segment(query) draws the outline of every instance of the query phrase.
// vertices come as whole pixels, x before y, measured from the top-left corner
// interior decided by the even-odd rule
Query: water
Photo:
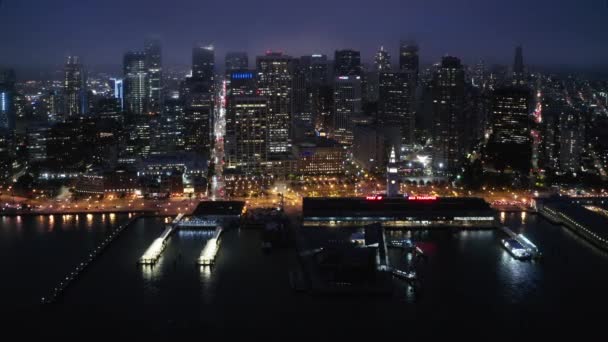
[[[224,236],[214,269],[196,267],[195,261],[210,235],[198,232],[179,232],[172,237],[159,263],[154,268],[135,265],[137,260],[164,228],[164,218],[141,218],[125,231],[55,306],[42,308],[36,303],[45,294],[117,225],[126,221],[127,216],[54,217],[52,223],[49,217],[0,218],[0,260],[2,313],[20,324],[32,324],[63,336],[66,322],[70,322],[70,331],[94,331],[100,327],[125,330],[144,336],[203,329],[207,333],[222,331],[255,331],[273,335],[277,331],[315,336],[318,331],[340,333],[374,329],[396,334],[446,327],[459,331],[489,327],[502,328],[509,332],[532,328],[541,329],[592,327],[608,306],[608,256],[559,226],[555,226],[535,215],[510,214],[505,217],[505,224],[526,234],[544,252],[544,258],[536,262],[521,262],[512,258],[499,244],[503,234],[499,231],[419,231],[411,232],[413,240],[420,244],[431,258],[420,269],[422,288],[416,292],[399,280],[395,280],[396,290],[390,297],[320,297],[293,292],[289,286],[288,273],[296,263],[295,251],[285,250],[264,254],[260,247],[260,232],[250,230],[230,231]],[[391,263],[396,266],[405,265],[405,257],[397,250],[390,250]],[[389,232],[390,238],[405,236],[406,232]]]

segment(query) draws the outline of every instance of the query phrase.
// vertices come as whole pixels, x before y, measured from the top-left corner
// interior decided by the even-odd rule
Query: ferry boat
[[[502,242],[503,247],[514,257],[519,260],[528,260],[532,258],[532,253],[519,242],[515,239],[503,239]]]

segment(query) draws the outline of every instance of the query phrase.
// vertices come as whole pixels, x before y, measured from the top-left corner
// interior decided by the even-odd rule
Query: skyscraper
[[[214,93],[215,71],[215,50],[213,45],[204,46],[200,45],[193,48],[192,65],[192,77],[191,79],[194,84],[194,89],[193,91],[198,93],[207,92]]]
[[[374,60],[375,71],[381,72],[384,71],[390,71],[391,69],[391,63],[390,58],[391,60],[390,54],[381,46],[379,50],[376,54]]]
[[[399,68],[403,71],[411,71],[418,75],[419,71],[419,48],[417,44],[413,42],[409,42],[403,41],[400,45]]]
[[[129,52],[125,54],[123,63],[124,79],[124,93],[125,107],[126,111],[132,114],[138,115],[146,113],[148,109],[149,97],[149,79],[148,70],[146,64],[146,54],[142,52]]]
[[[187,92],[183,94],[186,102],[186,109],[185,116],[186,130],[185,147],[187,151],[192,151],[202,155],[210,155],[213,113],[215,102],[215,48],[211,45],[206,46],[198,45],[193,48],[192,59],[192,76],[186,80],[186,85]]]
[[[475,66],[472,78],[472,84],[476,87],[480,88],[484,88],[486,86],[485,73],[485,64],[483,59],[480,59],[478,63]]]
[[[66,62],[64,70],[64,101],[65,105],[64,114],[68,117],[76,115],[81,115],[87,113],[88,106],[86,98],[86,79],[84,71],[78,56],[68,56]]]
[[[441,174],[454,174],[461,165],[464,157],[464,127],[465,123],[464,102],[464,72],[461,62],[457,57],[447,56],[442,59],[441,64],[434,74],[432,85],[434,132],[434,147],[433,164],[436,171]]]
[[[413,73],[400,71],[396,72],[379,72],[378,93],[378,116],[379,120],[383,125],[390,126],[398,126],[401,131],[401,140],[404,145],[411,145],[414,141],[415,117],[415,90],[414,86]]]
[[[582,113],[574,109],[570,109],[560,117],[559,138],[559,168],[562,173],[573,173],[575,174],[580,171],[585,142],[585,127]]]
[[[531,138],[530,135],[531,124],[530,113],[530,92],[526,89],[506,87],[497,89],[493,92],[492,99],[492,140],[501,144],[512,144],[510,143],[520,144],[529,143]]]
[[[163,89],[162,68],[162,49],[160,40],[156,39],[150,39],[145,42],[146,65],[149,81],[149,105],[148,112],[155,114],[160,114],[162,110]]]
[[[531,95],[529,90],[518,87],[506,87],[497,89],[492,93],[492,105],[491,120],[492,134],[488,146],[488,153],[493,160],[494,167],[499,170],[510,169],[527,175],[531,167],[532,147],[530,107]]]
[[[240,70],[249,68],[249,63],[248,54],[245,52],[228,52],[225,57],[225,69],[227,73],[233,70]]]
[[[15,89],[15,84],[16,80],[15,73],[12,69],[0,69],[0,130],[13,130],[15,127],[15,109],[14,105]]]
[[[294,121],[294,129],[297,129],[304,125],[312,128],[313,126],[314,120],[312,112],[312,87],[310,71],[310,67],[307,58],[294,60],[292,94],[292,118]]]
[[[340,76],[336,77],[334,91],[334,106],[333,135],[335,140],[344,145],[352,146],[353,138],[352,116],[362,114],[361,76]]]
[[[341,76],[362,76],[362,70],[360,52],[354,50],[347,49],[343,50],[335,50],[334,69],[334,76],[338,77]]]
[[[236,69],[227,73],[227,96],[251,96],[255,95],[257,87],[256,74],[254,71],[245,69]]]
[[[290,134],[291,130],[292,108],[293,58],[281,53],[268,52],[266,55],[257,57],[256,63],[258,76],[258,89],[260,96],[266,97],[268,101],[268,139],[267,144],[268,154],[268,158],[274,160],[279,159],[284,159],[290,153],[292,144]]]
[[[268,107],[266,98],[257,96],[238,96],[231,98],[231,103],[229,107],[229,115],[235,119],[234,126],[234,149],[229,152],[229,159],[232,165],[236,167],[246,174],[262,172],[263,163],[267,160],[267,144],[268,134],[267,130],[268,122]]]
[[[522,86],[526,84],[525,68],[524,64],[523,55],[523,49],[521,45],[516,47],[515,53],[515,57],[513,67],[513,84],[518,86]]]
[[[238,70],[227,71],[227,108],[225,122],[224,150],[227,157],[228,167],[233,168],[237,168],[236,144],[237,124],[236,109],[232,107],[236,103],[232,100],[237,97],[246,98],[255,97],[257,88],[256,72],[251,70],[245,70],[242,69]],[[267,115],[267,110],[264,114]],[[265,151],[264,156],[267,155]]]
[[[111,78],[110,81],[110,85],[113,90],[113,96],[117,101],[119,104],[120,110],[123,111],[125,110],[124,99],[124,83],[123,79],[117,78]]]

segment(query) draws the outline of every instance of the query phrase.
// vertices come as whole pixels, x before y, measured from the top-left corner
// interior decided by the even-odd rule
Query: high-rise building
[[[530,112],[530,103],[531,99],[530,91],[522,88],[514,88],[508,87],[496,89],[493,93],[492,100],[492,111],[491,115],[492,125],[492,140],[497,143],[502,144],[529,144],[531,139],[530,134],[531,125]]]
[[[331,86],[330,77],[329,63],[326,55],[320,54],[314,54],[300,57],[300,68],[304,72],[306,88],[306,100],[307,112],[310,116],[309,123],[314,127],[321,129],[324,115],[329,113],[324,112],[325,108],[323,93],[328,86]],[[329,107],[333,105],[332,101]]]
[[[461,62],[457,57],[447,56],[442,59],[441,65],[437,69],[433,78],[432,85],[432,93],[434,128],[434,147],[433,164],[436,171],[441,174],[454,174],[462,164],[464,156],[464,127],[465,123],[464,110],[464,71]]]
[[[531,96],[529,89],[517,87],[498,88],[493,92],[492,99],[491,125],[492,133],[487,149],[490,156],[496,169],[500,170],[509,169],[519,172],[523,174],[528,174],[531,167],[532,147],[530,106]]]
[[[163,109],[158,122],[158,129],[156,130],[152,154],[170,152],[168,153],[183,151],[185,146],[185,126],[184,122],[185,114],[184,101],[181,99],[168,99],[163,102]]]
[[[413,74],[412,72],[389,72],[379,72],[378,93],[378,118],[381,124],[388,126],[398,126],[401,130],[401,140],[404,145],[411,145],[414,141],[415,119],[415,92]]]
[[[485,75],[485,65],[483,59],[480,59],[478,63],[475,66],[472,77],[472,82],[473,86],[480,88],[485,88],[486,84]]]
[[[119,78],[111,78],[110,81],[110,86],[113,91],[113,97],[118,101],[121,112],[125,110],[124,97],[124,83],[123,79]]]
[[[330,83],[329,67],[329,63],[326,55],[320,54],[314,54],[310,56],[309,69],[309,73],[310,83],[314,85],[326,85]],[[302,59],[307,59],[303,57]]]
[[[213,114],[215,102],[214,94],[209,92],[202,92],[200,93],[191,93],[186,99],[185,124],[185,147],[186,151],[192,151],[204,156],[210,155],[211,143],[212,142]]]
[[[0,70],[0,130],[11,130],[15,129],[15,122],[16,118],[14,102],[15,94],[15,85],[16,79],[14,70],[9,69],[4,70]]]
[[[525,66],[523,56],[523,47],[520,45],[516,47],[515,53],[515,57],[513,67],[513,84],[515,85],[522,86],[526,84]]]
[[[352,117],[362,113],[361,76],[340,76],[336,77],[334,89],[334,107],[333,132],[334,139],[340,143],[348,146],[352,145],[353,139]]]
[[[247,174],[262,172],[263,164],[267,161],[268,117],[268,102],[266,98],[257,96],[238,96],[230,98],[229,113],[228,115],[234,118],[234,148],[228,151],[229,167],[235,167]]]
[[[225,120],[225,126],[224,147],[227,158],[228,166],[235,169],[237,165],[236,156],[236,127],[235,125],[237,120],[236,115],[236,110],[232,107],[234,103],[233,99],[237,97],[243,97],[250,98],[256,96],[257,88],[257,76],[256,72],[252,70],[241,69],[237,70],[228,71],[226,76],[227,82],[226,92],[227,98],[227,108]]]
[[[210,152],[212,139],[213,117],[215,102],[215,50],[212,45],[206,46],[199,45],[193,48],[192,63],[192,76],[186,80],[186,90],[184,96],[186,106],[185,115],[185,124],[186,128],[185,141],[185,149],[203,155],[208,156]]]
[[[572,108],[560,117],[559,138],[559,171],[566,173],[575,173],[580,172],[582,156],[584,151],[585,139],[585,127],[582,113],[578,112]]]
[[[312,112],[312,86],[310,76],[310,66],[307,59],[294,60],[293,73],[292,98],[292,118],[294,122],[293,128],[297,129],[303,126],[313,127],[314,120]]]
[[[252,70],[242,69],[234,69],[227,73],[227,96],[251,96],[255,95],[257,87],[257,78],[256,72]]]
[[[391,60],[390,54],[381,46],[379,50],[376,54],[374,59],[374,63],[375,71],[382,72],[387,71],[391,71],[391,63],[390,58]]]
[[[204,46],[200,45],[193,48],[192,65],[192,74],[191,81],[195,84],[192,91],[199,93],[207,92],[212,93],[214,92],[215,75],[215,50],[213,45]]]
[[[413,42],[409,42],[403,41],[400,45],[399,68],[403,71],[411,71],[418,75],[419,73],[419,48],[417,44]]]
[[[267,144],[268,154],[268,158],[273,160],[280,159],[284,159],[291,151],[291,139],[290,134],[291,130],[292,110],[293,63],[293,58],[281,53],[268,52],[266,55],[257,57],[256,64],[258,76],[258,89],[260,96],[265,96],[268,100],[268,139]]]
[[[148,70],[146,64],[146,54],[142,52],[127,52],[124,57],[123,67],[124,75],[124,100],[125,110],[130,114],[138,115],[147,113],[149,100],[149,81]]]
[[[67,117],[78,115],[82,115],[87,113],[88,105],[86,97],[87,92],[86,85],[86,76],[82,65],[81,65],[79,57],[75,56],[68,56],[66,62],[64,70],[64,102],[65,106],[64,113]]]
[[[162,110],[163,88],[162,61],[162,49],[160,40],[156,39],[150,39],[145,42],[146,66],[148,75],[149,91],[149,105],[148,112],[155,114],[160,114]]]
[[[225,57],[225,69],[227,73],[234,70],[243,70],[249,68],[249,63],[248,54],[245,52],[228,52]]]
[[[362,70],[360,52],[353,50],[348,49],[344,50],[335,50],[334,69],[334,77],[345,76],[362,76]]]

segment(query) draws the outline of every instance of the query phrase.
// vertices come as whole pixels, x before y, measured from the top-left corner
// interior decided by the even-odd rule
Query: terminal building
[[[380,196],[371,196],[364,198],[305,198],[303,202],[303,227],[360,227],[379,222],[385,229],[442,228],[491,229],[496,225],[496,213],[487,202],[480,198],[464,198],[450,197],[442,198],[430,196],[389,197]]]
[[[246,210],[245,202],[239,201],[205,201],[199,203],[192,215],[184,218],[178,223],[179,227],[194,228],[212,228],[220,226],[226,228],[239,223]]]

